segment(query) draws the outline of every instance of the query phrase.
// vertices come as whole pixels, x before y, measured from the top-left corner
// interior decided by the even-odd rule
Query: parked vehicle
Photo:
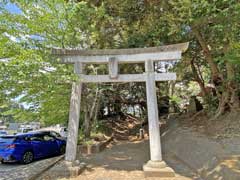
[[[7,135],[7,131],[3,130],[0,130],[0,137],[4,135]]]
[[[52,126],[54,127],[50,127],[42,128],[34,131],[47,131],[51,132],[57,136],[62,137],[65,139],[67,139],[68,132],[66,127],[56,126]]]
[[[22,129],[22,127],[18,129],[17,134],[27,133],[28,132],[33,131],[33,128],[26,127],[28,128],[23,127]]]
[[[24,164],[26,164],[30,163],[35,160],[38,159],[46,157],[50,157],[56,155],[64,154],[65,153],[66,141],[53,135],[48,131],[49,132],[31,132],[23,134],[21,134],[13,136],[4,136],[0,137],[0,161],[3,162],[20,162]]]
[[[49,134],[47,135],[53,136],[59,139],[65,140],[65,138],[61,136],[58,132],[51,130],[38,130],[36,131],[32,131],[30,132],[35,132]]]

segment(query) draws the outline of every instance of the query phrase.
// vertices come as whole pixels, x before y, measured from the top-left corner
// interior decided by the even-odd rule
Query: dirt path
[[[115,145],[98,154],[83,157],[79,157],[82,162],[86,162],[88,166],[82,174],[76,178],[71,180],[142,180],[146,179],[151,180],[160,179],[158,178],[145,178],[142,169],[142,165],[149,160],[148,151],[148,147],[149,149],[148,141],[129,142],[125,141],[121,141],[116,143]],[[165,159],[170,166],[175,168],[176,174],[176,178],[161,178],[161,180],[190,180],[194,178],[194,174],[190,170],[175,159],[169,154],[164,154]]]

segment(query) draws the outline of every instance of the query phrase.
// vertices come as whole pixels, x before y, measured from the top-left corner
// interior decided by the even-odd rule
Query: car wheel
[[[3,159],[0,163],[2,164],[6,164],[6,163]]]
[[[66,146],[64,145],[63,144],[60,148],[60,153],[61,155],[65,154],[65,152]]]
[[[24,164],[28,164],[32,162],[33,162],[34,158],[34,156],[32,152],[30,151],[26,151],[23,155],[22,159],[22,163]]]

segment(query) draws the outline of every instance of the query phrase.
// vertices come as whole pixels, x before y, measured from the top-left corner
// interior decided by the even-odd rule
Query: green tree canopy
[[[191,46],[182,59],[173,69],[179,74],[178,81],[184,84],[186,90],[193,81],[197,82],[203,94],[203,99],[208,108],[213,106],[217,111],[217,116],[228,110],[234,111],[239,109],[240,59],[240,47],[239,43],[240,33],[240,4],[238,0],[221,1],[215,0],[211,1],[203,0],[192,1],[188,0],[152,1],[140,0],[121,0],[117,1],[109,0],[91,1],[93,0],[79,1],[56,0],[52,1],[43,0],[39,1],[20,0],[12,1],[5,0],[0,3],[0,57],[5,59],[0,59],[0,105],[9,105],[13,102],[23,105],[25,108],[11,109],[4,113],[13,114],[18,120],[36,119],[48,124],[59,122],[66,122],[68,115],[68,111],[71,88],[71,83],[77,79],[73,74],[72,66],[59,64],[57,58],[51,55],[51,48],[55,47],[64,48],[99,49],[112,48],[127,48],[156,46],[189,41]],[[114,97],[120,97],[127,100],[131,96],[130,100],[138,101],[144,97],[144,85],[136,83],[129,85],[122,85],[112,86],[112,92],[116,92]],[[109,85],[105,86],[90,85],[88,91],[91,95],[87,99],[91,102],[97,89],[109,94]],[[123,66],[122,71],[142,72],[142,65],[130,66],[132,67]],[[5,6],[10,3],[21,9],[19,13],[10,12]],[[92,70],[96,73],[106,72],[106,67],[102,66],[98,67],[94,66]],[[213,85],[217,95],[208,92],[208,84]],[[116,100],[104,100],[104,104],[111,104]],[[186,96],[175,91],[176,95],[181,99]],[[159,84],[159,94],[163,94],[161,90],[161,84]],[[143,92],[137,95],[136,92]],[[126,90],[126,86],[131,87]]]

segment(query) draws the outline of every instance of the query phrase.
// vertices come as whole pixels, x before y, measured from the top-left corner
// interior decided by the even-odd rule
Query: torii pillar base
[[[145,177],[157,177],[162,178],[175,177],[175,173],[173,169],[167,166],[167,164],[163,161],[153,161],[149,160],[146,164],[143,165],[143,169]]]

